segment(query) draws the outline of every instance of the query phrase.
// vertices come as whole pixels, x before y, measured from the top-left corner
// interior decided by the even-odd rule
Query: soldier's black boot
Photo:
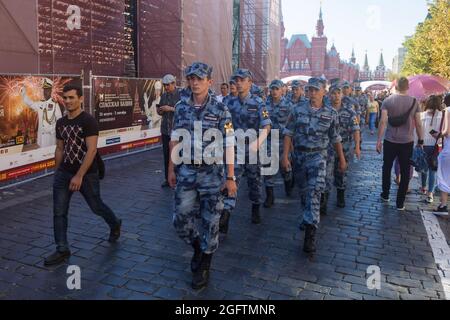
[[[252,207],[252,215],[251,219],[253,224],[259,224],[261,223],[260,210],[260,205],[258,204],[253,204]]]
[[[201,250],[200,239],[198,238],[196,238],[192,244],[192,245],[194,249],[194,254],[191,260],[191,271],[194,273],[199,269],[202,259],[203,254]]]
[[[341,208],[345,208],[346,204],[345,203],[345,190],[339,189],[337,189],[337,207]]]
[[[316,252],[315,242],[316,228],[314,225],[307,224],[305,228],[305,234],[304,245],[303,250],[305,253],[312,254]]]
[[[273,187],[266,187],[266,199],[264,203],[264,207],[267,208],[271,208],[273,206],[274,202],[274,198]]]
[[[198,290],[206,286],[207,286],[209,279],[209,273],[212,256],[212,254],[208,254],[202,253],[202,256],[200,264],[198,270],[193,274],[192,283],[192,288],[196,290]]]
[[[327,208],[329,196],[329,193],[327,192],[321,194],[320,209],[320,214],[323,215],[327,215]]]
[[[222,213],[219,224],[219,232],[225,234],[227,234],[229,225],[230,213],[228,210],[224,210]]]

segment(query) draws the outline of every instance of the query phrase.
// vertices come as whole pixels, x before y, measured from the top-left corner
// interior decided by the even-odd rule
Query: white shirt
[[[440,130],[441,123],[442,119],[442,112],[437,110],[433,118],[433,112],[429,111],[425,111],[420,113],[420,118],[421,120],[424,133],[424,146],[434,146],[436,142],[436,139],[429,133],[431,130],[435,130],[437,132],[441,131]]]

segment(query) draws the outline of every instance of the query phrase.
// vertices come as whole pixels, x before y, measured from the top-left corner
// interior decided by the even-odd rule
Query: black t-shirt
[[[81,166],[87,151],[87,147],[85,137],[98,136],[99,132],[97,121],[92,116],[85,112],[83,112],[74,119],[68,119],[67,115],[59,119],[58,120],[56,126],[56,139],[64,141],[64,150],[63,161],[59,167],[71,173],[76,174]],[[98,167],[95,158],[87,173],[94,173],[98,171]]]

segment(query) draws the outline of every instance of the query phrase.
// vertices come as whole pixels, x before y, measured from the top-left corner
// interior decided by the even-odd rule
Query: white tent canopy
[[[308,82],[308,80],[312,77],[308,76],[299,75],[295,76],[287,77],[280,80],[282,81],[286,84],[295,80],[304,81],[304,82]]]
[[[360,87],[361,85],[362,91],[364,91],[368,88],[374,85],[381,85],[387,87],[385,88],[390,88],[392,84],[392,82],[386,81],[364,81],[366,82],[361,82]]]

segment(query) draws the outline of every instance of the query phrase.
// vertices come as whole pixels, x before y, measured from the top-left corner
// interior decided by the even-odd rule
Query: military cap
[[[310,78],[307,85],[306,84],[305,88],[315,88],[319,90],[325,87],[325,85],[323,81],[323,79],[317,78]]]
[[[280,80],[274,80],[270,83],[269,87],[270,89],[274,88],[281,89],[283,87],[284,83]]]
[[[211,76],[213,69],[213,68],[204,63],[200,62],[194,62],[190,67],[190,68],[186,76],[190,76],[195,75],[202,79],[209,77],[211,77]]]
[[[250,70],[246,69],[237,69],[233,74],[232,79],[240,78],[244,79],[247,78],[251,78],[249,79],[253,80],[253,75]]]

